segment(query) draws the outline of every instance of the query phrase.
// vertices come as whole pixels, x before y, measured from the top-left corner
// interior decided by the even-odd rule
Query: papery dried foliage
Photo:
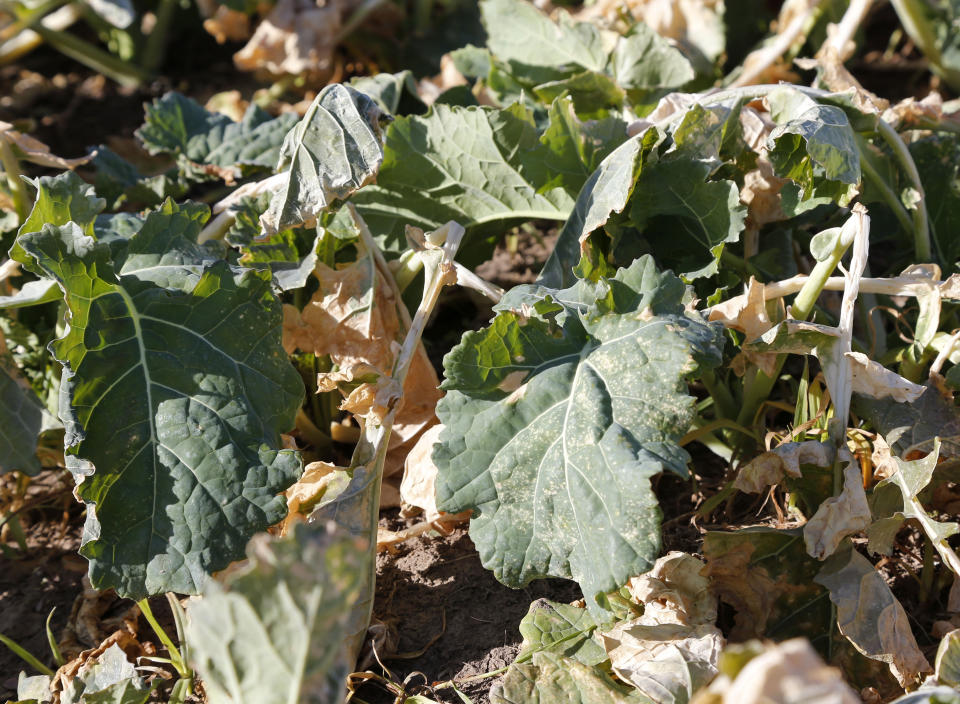
[[[802,476],[800,466],[804,464],[827,467],[832,464],[835,451],[830,445],[814,440],[799,442],[788,442],[761,454],[739,469],[733,485],[739,490],[750,493],[759,493],[769,486],[779,485],[786,477],[798,478]]]
[[[838,548],[845,537],[856,534],[864,530],[870,525],[872,518],[863,484],[859,463],[858,464],[843,447],[839,461],[847,463],[843,473],[843,488],[840,494],[823,501],[817,511],[804,526],[804,538],[809,554],[821,560],[833,554]]]
[[[94,155],[90,154],[83,157],[68,159],[57,156],[52,153],[49,146],[38,140],[15,129],[12,124],[0,120],[0,138],[8,142],[15,150],[20,158],[44,167],[59,169],[73,169],[90,161]]]
[[[729,299],[712,307],[708,319],[712,322],[721,322],[725,327],[734,329],[744,333],[744,338],[747,342],[755,340],[771,329],[777,321],[771,320],[765,298],[764,285],[751,276],[744,294]],[[770,377],[775,373],[778,356],[774,353],[759,352],[746,347],[732,362],[733,368],[742,374],[748,362],[757,366]],[[782,318],[783,314],[781,310],[778,318]]]
[[[359,0],[330,0],[321,6],[313,0],[280,0],[257,27],[247,45],[235,55],[234,60],[238,69],[245,71],[264,71],[274,76],[292,75],[304,77],[309,83],[319,84],[333,74],[333,56],[344,20],[361,4]]]

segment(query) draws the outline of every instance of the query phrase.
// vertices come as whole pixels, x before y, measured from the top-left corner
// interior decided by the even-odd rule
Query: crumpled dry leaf
[[[28,135],[23,134],[14,128],[12,124],[0,120],[0,138],[6,141],[20,152],[21,158],[44,167],[60,169],[73,169],[90,161],[95,156],[94,152],[82,157],[70,159],[63,158],[52,154],[49,147],[42,142]]]
[[[636,120],[628,125],[627,130],[628,136],[633,137],[646,131],[649,127],[670,117],[676,113],[686,111],[698,101],[699,96],[695,94],[675,92],[667,95],[660,99],[653,111],[643,118]]]
[[[134,603],[125,608],[117,610],[118,602],[122,601],[113,589],[100,591],[91,586],[88,575],[82,577],[83,590],[75,599],[58,645],[64,657],[71,660],[100,643],[110,634],[122,630],[133,636],[137,635],[137,625],[141,609]]]
[[[855,534],[867,529],[872,521],[872,517],[863,485],[859,464],[844,447],[839,452],[841,462],[845,461],[843,489],[839,495],[824,500],[816,512],[804,526],[803,533],[808,554],[821,560],[833,554],[845,537]]]
[[[814,580],[829,589],[831,601],[836,605],[836,616],[839,629],[862,654],[872,659],[888,663],[891,671],[903,687],[913,684],[919,674],[933,671],[917,645],[905,610],[892,593],[885,579],[863,555],[849,545],[847,550],[831,557]]]
[[[126,630],[117,630],[107,637],[96,647],[82,651],[59,668],[54,675],[51,687],[55,701],[59,701],[60,693],[72,689],[74,680],[82,675],[84,671],[94,665],[99,657],[111,647],[115,645],[123,651],[131,662],[136,662],[138,658],[149,654],[133,634]]]
[[[222,44],[228,41],[243,41],[251,37],[249,16],[245,13],[232,9],[225,5],[218,5],[212,16],[204,20],[203,25],[205,30],[214,37],[218,44]]]
[[[711,582],[713,591],[722,601],[733,606],[736,613],[736,625],[731,636],[743,637],[763,633],[772,608],[778,594],[776,583],[763,568],[750,566],[755,548],[752,544],[744,542],[719,555],[708,555],[707,566],[703,573]]]
[[[414,507],[422,510],[426,521],[436,521],[443,513],[436,508],[435,488],[437,473],[437,469],[432,459],[433,448],[445,426],[437,424],[425,431],[406,457],[403,479],[399,489],[403,505]]]
[[[740,120],[745,141],[757,155],[756,168],[744,173],[744,184],[740,192],[740,200],[747,206],[748,210],[745,226],[748,232],[758,232],[763,225],[786,219],[782,207],[780,192],[787,179],[782,179],[776,176],[773,164],[768,157],[767,145],[770,134],[776,125],[767,115],[748,106],[741,111]]]
[[[301,521],[313,510],[314,506],[326,493],[332,489],[338,492],[344,488],[349,482],[350,478],[346,470],[328,462],[317,461],[308,464],[299,480],[284,492],[287,500],[288,514],[279,527],[280,536],[286,535],[295,523]]]
[[[292,75],[304,77],[309,83],[322,82],[333,73],[333,54],[344,19],[360,4],[360,0],[329,0],[321,6],[313,0],[280,0],[258,26],[248,44],[233,56],[235,64],[242,72],[263,70],[275,76]]]
[[[332,389],[333,385],[376,374],[377,382],[347,389],[343,409],[362,415],[372,412],[381,417],[388,403],[399,391],[388,376],[399,348],[401,326],[395,294],[375,264],[372,256],[365,256],[344,269],[334,270],[319,262],[315,272],[320,283],[317,291],[301,313],[293,306],[284,306],[283,343],[288,352],[298,349],[320,355],[328,355],[339,370],[319,378],[321,391]],[[404,385],[402,405],[395,419],[385,466],[385,477],[402,470],[405,457],[421,433],[435,422],[435,406],[441,395],[437,374],[421,346],[419,353],[415,355]]]
[[[835,93],[848,93],[856,107],[867,114],[881,114],[890,107],[889,101],[881,98],[863,87],[860,83],[846,68],[843,62],[847,57],[840,56],[835,47],[825,43],[815,59],[796,59],[794,63],[799,67],[805,70],[819,69],[818,77],[828,90]],[[835,26],[831,23],[828,27],[828,35]]]
[[[764,285],[751,276],[745,293],[713,306],[710,311],[708,320],[720,322],[726,327],[734,329],[744,333],[746,342],[756,340],[773,327],[775,323],[771,319],[767,310],[764,289]],[[742,374],[745,366],[743,360],[748,361],[756,365],[769,376],[774,376],[776,368],[777,354],[745,348],[737,357],[742,357],[741,363],[733,362],[733,366]],[[777,302],[782,308],[782,298]]]
[[[599,634],[616,674],[659,704],[686,701],[698,689],[706,685],[717,673],[717,667],[724,640],[720,630],[713,624],[690,626],[671,623],[659,624],[643,624],[642,618],[619,623],[610,630]]]
[[[768,486],[780,484],[788,476],[796,478],[801,477],[800,464],[807,464],[822,467],[832,466],[834,454],[833,448],[830,444],[812,440],[800,442],[788,442],[761,454],[740,469],[734,481],[734,488],[749,493],[760,493]]]
[[[715,623],[717,616],[717,597],[712,593],[710,580],[700,573],[705,570],[705,563],[693,556],[683,552],[673,551],[657,560],[651,570],[643,575],[631,578],[626,586],[633,600],[644,605],[644,613],[637,622],[649,625],[669,623],[692,626]]]
[[[938,92],[932,91],[920,100],[913,98],[907,98],[884,111],[882,118],[899,131],[914,129],[925,129],[936,123],[946,120],[951,121],[960,120],[960,111],[945,109],[943,98]],[[955,102],[951,101],[950,107],[957,107]]]
[[[781,704],[859,704],[861,700],[856,693],[844,680],[840,670],[827,666],[806,639],[794,638],[769,647],[762,653],[753,658],[740,670],[732,682],[727,678],[720,678],[710,686],[710,692],[722,695],[722,704],[768,704],[774,702]]]

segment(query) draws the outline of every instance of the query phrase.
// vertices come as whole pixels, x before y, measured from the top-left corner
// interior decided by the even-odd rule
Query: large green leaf
[[[438,507],[448,512],[475,510],[470,532],[485,565],[506,585],[521,586],[538,577],[559,576],[578,580],[591,609],[597,608],[596,596],[620,587],[630,576],[648,570],[658,552],[660,512],[648,479],[667,468],[685,476],[688,457],[675,441],[687,430],[692,417],[692,398],[686,394],[686,380],[701,363],[718,364],[721,342],[717,329],[682,311],[683,287],[671,273],[660,274],[648,256],[608,280],[551,295],[535,287],[528,289],[539,301],[516,310],[500,310],[489,328],[471,333],[444,359],[447,393],[437,410],[446,427],[433,454],[439,471],[437,486]],[[587,301],[588,305],[564,303],[569,298]]]
[[[437,105],[428,115],[400,118],[387,129],[384,160],[376,185],[360,191],[353,197],[374,233],[388,236],[388,247],[404,241],[404,229],[409,223],[433,231],[452,219],[469,230],[486,225],[500,225],[501,230],[518,221],[537,219],[564,220],[572,207],[572,197],[560,187],[540,192],[545,184],[530,179],[552,178],[543,168],[543,159],[553,159],[560,148],[553,140],[548,148],[540,142],[532,115],[519,105],[503,110],[471,107],[465,108]]]
[[[248,565],[228,577],[224,585],[211,581],[204,592],[204,599],[189,606],[187,636],[194,664],[203,680],[206,694],[210,704],[286,704],[297,701],[306,704],[332,704],[344,699],[346,677],[354,665],[342,656],[341,647],[351,607],[365,579],[365,550],[349,535],[298,525],[289,535],[278,539],[265,534],[256,536],[248,546]]]
[[[495,56],[511,65],[512,73],[533,84],[537,84],[562,78],[583,70],[602,71],[606,65],[607,57],[600,31],[592,24],[573,21],[566,12],[561,10],[556,24],[530,3],[523,0],[483,0],[480,4],[482,19],[488,34],[488,47]]]
[[[955,235],[955,225],[960,219],[960,142],[955,135],[936,135],[917,140],[909,145],[910,151],[916,163],[924,190],[932,231],[944,268],[954,268],[960,257],[960,240]]]
[[[598,665],[609,659],[605,650],[593,637],[598,625],[596,621],[586,609],[572,605],[554,602],[543,599],[532,603],[527,615],[520,622],[519,629],[523,639],[522,654],[548,650],[554,653],[568,657],[589,666]]]
[[[73,223],[62,227],[49,226],[21,238],[24,248],[64,291],[69,312],[69,327],[52,349],[64,367],[60,414],[66,426],[65,446],[68,466],[78,480],[76,495],[88,505],[81,553],[90,560],[91,581],[99,588],[116,587],[119,593],[134,598],[167,591],[197,593],[211,573],[241,556],[248,537],[283,518],[286,508],[280,493],[299,475],[299,460],[294,452],[280,449],[279,433],[291,428],[304,391],[299,376],[287,360],[280,343],[281,312],[265,273],[232,270],[225,261],[208,265],[190,290],[197,262],[183,259],[170,265],[181,277],[165,279],[184,288],[164,288],[135,274],[121,275],[106,243],[97,243]],[[124,262],[157,254],[163,232],[145,234],[143,229],[129,240]],[[178,233],[167,231],[169,246],[177,246]]]
[[[41,468],[36,456],[37,439],[43,427],[44,406],[36,394],[22,378],[14,362],[7,353],[2,338],[0,338],[0,473],[17,470],[29,475],[36,474]]]
[[[351,88],[338,84],[333,84],[324,89],[313,101],[302,120],[286,135],[281,149],[277,170],[285,173],[283,180],[261,221],[267,234],[303,224],[312,224],[320,213],[343,201],[354,192],[374,180],[384,158],[381,136],[382,124],[390,119],[371,98]]]
[[[235,122],[224,114],[210,112],[195,101],[175,92],[170,92],[146,107],[146,122],[136,133],[150,154],[168,153],[175,155],[188,176],[217,175],[231,179],[250,169],[271,169],[276,165],[284,138],[297,121],[295,115],[287,113],[275,118],[254,104],[249,108],[240,122]]]
[[[678,88],[691,81],[695,76],[695,71],[683,54],[644,23],[640,22],[633,27],[630,33],[619,40],[610,59],[612,71],[619,86],[628,91],[632,98],[637,99],[644,98],[649,100],[649,92],[673,88]]]

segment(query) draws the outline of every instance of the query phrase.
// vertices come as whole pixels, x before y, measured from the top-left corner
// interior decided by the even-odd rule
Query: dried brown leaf
[[[813,440],[798,442],[787,442],[758,456],[740,469],[734,482],[735,489],[750,493],[759,493],[769,486],[778,485],[788,476],[796,478],[801,477],[800,464],[807,464],[826,468],[833,463],[833,448],[828,444]]]
[[[863,485],[859,464],[842,448],[841,455],[846,454],[846,466],[843,473],[844,480],[842,492],[838,495],[824,500],[814,515],[804,526],[803,533],[808,554],[821,560],[833,554],[845,537],[866,530],[872,521],[872,517]]]
[[[415,507],[423,511],[425,520],[430,521],[436,520],[443,514],[436,507],[435,489],[437,474],[437,468],[432,459],[433,449],[443,429],[443,425],[437,424],[426,430],[406,456],[403,479],[399,489],[403,505]]]
[[[777,585],[765,569],[750,564],[756,547],[748,542],[743,542],[720,554],[707,556],[707,566],[703,573],[711,580],[712,589],[719,599],[734,607],[736,613],[734,630],[730,637],[741,639],[763,633],[778,593]]]
[[[214,37],[218,44],[222,44],[228,41],[243,41],[251,37],[250,26],[250,19],[247,14],[230,8],[225,5],[219,5],[211,17],[204,20],[203,25],[205,30]]]
[[[711,589],[711,580],[702,574],[706,566],[700,559],[686,553],[674,551],[658,559],[651,570],[643,575],[631,578],[626,586],[632,598],[638,603],[644,605],[644,613],[639,622],[650,625],[668,623],[692,626],[715,623],[717,615],[717,600]]]
[[[21,153],[23,159],[45,167],[60,169],[71,169],[87,163],[93,158],[93,153],[83,157],[67,159],[52,154],[49,147],[42,142],[28,135],[23,134],[14,128],[12,124],[0,120],[0,139],[4,139]]]

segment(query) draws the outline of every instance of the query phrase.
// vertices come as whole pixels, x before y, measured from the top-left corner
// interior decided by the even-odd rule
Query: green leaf
[[[534,651],[549,651],[575,660],[589,666],[598,665],[606,661],[608,657],[602,646],[593,639],[593,634],[598,625],[586,609],[542,599],[532,603],[527,614],[520,622],[519,630],[524,639],[520,655]]]
[[[691,280],[717,273],[719,260],[725,243],[738,241],[748,210],[740,202],[739,190],[733,181],[709,181],[710,167],[702,161],[676,159],[662,161],[642,170],[634,190],[630,211],[632,224],[644,230],[644,237],[662,265],[677,269],[685,279]]]
[[[512,223],[535,219],[564,220],[570,211],[572,199],[562,188],[540,193],[541,183],[531,182],[531,178],[545,176],[542,166],[530,164],[545,153],[531,115],[517,104],[503,111],[489,108],[463,108],[438,105],[424,117],[412,116],[396,120],[387,131],[383,164],[376,185],[359,192],[353,198],[373,232],[387,236],[386,248],[398,249],[397,243],[405,242],[404,227],[410,223],[429,231],[453,220],[469,230],[487,225],[497,225],[502,232]]]
[[[885,579],[872,564],[847,542],[847,548],[840,550],[827,559],[814,581],[826,587],[835,606],[837,624],[842,634],[847,637],[857,650],[868,658],[888,663],[903,686],[914,680],[918,674],[931,671],[929,665],[918,647],[911,630],[907,613],[891,591]]]
[[[261,237],[260,218],[269,206],[270,194],[264,193],[254,197],[243,197],[235,207],[236,217],[225,237],[226,242],[240,251],[240,264],[251,268],[270,270],[280,290],[295,290],[304,286],[317,263],[318,235],[313,230],[289,229]],[[301,246],[307,239],[311,243],[305,253],[301,253]]]
[[[548,104],[562,96],[571,96],[577,113],[586,118],[593,118],[603,116],[609,108],[621,108],[626,97],[624,92],[613,79],[605,74],[593,71],[585,71],[566,78],[540,83],[532,89],[539,100]]]
[[[144,704],[150,696],[152,689],[145,684],[135,668],[119,645],[114,643],[101,654],[94,663],[83,671],[79,678],[78,688],[80,692],[79,704]]]
[[[425,112],[427,107],[418,96],[415,78],[412,72],[407,70],[396,73],[380,73],[373,76],[359,76],[351,79],[350,86],[374,100],[382,111],[386,114],[392,115],[419,114]]]
[[[910,152],[916,163],[926,198],[932,233],[944,267],[954,268],[960,257],[960,242],[954,235],[955,224],[960,218],[960,141],[954,135],[936,135],[917,140],[909,145]]]
[[[285,114],[274,119],[265,111],[253,104],[240,122],[235,122],[226,115],[209,112],[195,101],[175,92],[170,92],[146,107],[146,121],[136,134],[150,154],[170,153],[182,159],[181,163],[189,177],[202,178],[207,174],[225,177],[228,181],[252,169],[270,169],[276,165],[284,137],[297,121],[293,114]]]
[[[659,274],[648,256],[595,285],[586,311],[562,301],[584,295],[588,282],[577,291],[561,291],[519,311],[501,310],[487,329],[468,333],[444,360],[447,394],[438,407],[438,415],[446,427],[433,454],[439,473],[437,483],[438,508],[450,512],[475,510],[470,531],[484,564],[506,585],[519,587],[538,577],[555,576],[577,579],[592,611],[598,595],[620,587],[630,576],[648,570],[659,551],[659,509],[648,479],[667,468],[685,476],[688,456],[675,442],[688,428],[692,415],[692,398],[686,394],[686,380],[703,363],[718,363],[721,342],[717,329],[683,313],[682,290],[673,274]],[[670,297],[661,295],[664,289],[676,292]],[[618,297],[612,289],[626,289]]]
[[[202,679],[210,704],[286,704],[290,702],[325,704],[344,700],[346,679],[355,664],[342,657],[341,646],[350,609],[364,580],[365,550],[346,534],[298,525],[282,539],[263,534],[254,537],[247,550],[249,563],[226,579],[223,586],[212,580],[205,590],[203,600],[190,605],[187,638],[195,666]]]
[[[96,149],[90,164],[96,169],[94,182],[97,194],[107,200],[112,209],[128,201],[147,206],[157,205],[166,197],[180,198],[187,192],[187,185],[183,180],[166,173],[153,176],[144,176],[136,166],[122,157],[105,145],[100,145]]]
[[[573,21],[565,11],[560,10],[556,24],[530,3],[522,0],[483,0],[480,4],[482,19],[488,35],[487,46],[495,57],[510,64],[512,73],[533,84],[562,79],[585,69],[602,73],[607,61],[600,30],[592,24]]]
[[[942,639],[937,651],[935,663],[935,677],[941,683],[960,690],[960,629],[955,629],[946,634]]]
[[[695,78],[695,71],[683,54],[643,22],[639,22],[631,29],[630,33],[619,39],[610,60],[611,68],[617,84],[628,92],[635,102],[641,98],[649,98],[648,94],[652,91],[660,91],[666,89],[677,89]]]
[[[115,587],[120,594],[136,599],[167,591],[196,594],[210,574],[240,557],[248,537],[283,518],[287,509],[280,493],[297,478],[300,464],[295,452],[280,449],[279,433],[291,428],[303,394],[302,383],[280,345],[281,311],[265,274],[234,271],[222,260],[204,268],[192,289],[185,291],[198,263],[180,257],[166,281],[183,289],[165,289],[148,280],[156,271],[163,233],[139,232],[130,239],[123,266],[142,258],[148,278],[119,274],[108,244],[96,242],[73,224],[23,236],[24,248],[64,291],[69,312],[67,333],[53,344],[54,354],[64,367],[60,414],[66,425],[66,461],[78,482],[76,495],[88,505],[81,553],[89,559],[91,580],[97,588]],[[171,246],[181,236],[167,232]]]
[[[768,154],[778,176],[791,179],[800,187],[800,199],[815,204],[821,202],[834,202],[845,207],[858,191],[861,178],[859,155],[854,134],[846,114],[838,107],[819,104],[790,87],[772,92],[767,98],[770,114],[778,126],[770,133]]]
[[[635,689],[618,684],[607,674],[599,669],[551,652],[534,653],[531,662],[511,665],[502,683],[494,685],[490,693],[491,704],[550,704],[562,702],[566,704],[645,704],[652,701]]]
[[[381,125],[389,119],[371,98],[339,83],[325,88],[314,100],[302,120],[293,127],[283,141],[277,171],[287,171],[280,188],[275,194],[261,222],[267,234],[304,224],[312,224],[320,213],[335,206],[356,191],[374,180],[384,158],[381,136]]]
[[[46,224],[59,226],[72,222],[76,223],[85,234],[92,235],[94,222],[97,216],[105,207],[105,201],[95,196],[93,186],[84,182],[75,172],[67,171],[53,177],[44,176],[29,182],[33,185],[37,192],[32,210],[18,231],[18,238],[9,252],[10,258],[23,264],[26,269],[35,273],[40,273],[33,261],[24,251],[19,240],[25,234],[38,231]]]
[[[0,308],[14,309],[38,305],[62,299],[62,294],[53,280],[47,279],[41,279],[26,282],[17,293],[10,296],[0,296]]]
[[[0,474],[16,470],[32,476],[42,469],[36,456],[37,440],[43,428],[45,408],[35,392],[23,379],[13,360],[6,353],[5,345],[0,337]]]

